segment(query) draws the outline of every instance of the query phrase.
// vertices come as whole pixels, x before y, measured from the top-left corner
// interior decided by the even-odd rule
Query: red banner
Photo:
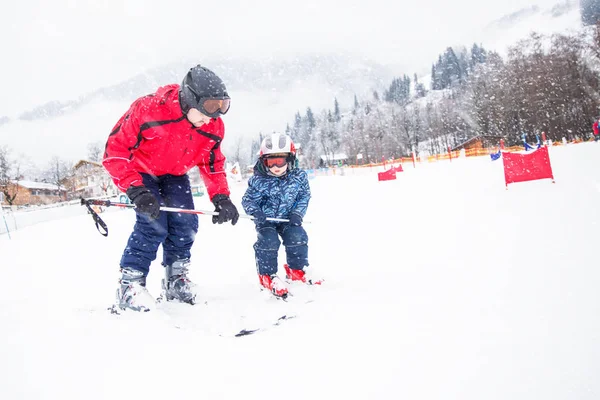
[[[528,154],[522,154],[503,152],[502,157],[504,165],[505,180],[506,186],[510,183],[520,182],[543,179],[550,179],[554,182],[552,170],[547,146],[544,146]]]
[[[378,175],[378,181],[396,180],[396,172],[394,168],[391,169],[383,172],[379,172]]]

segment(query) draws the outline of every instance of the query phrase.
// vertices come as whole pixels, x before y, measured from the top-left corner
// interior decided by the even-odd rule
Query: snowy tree
[[[335,97],[334,102],[334,114],[333,114],[335,122],[338,123],[341,121],[341,114],[338,100]]]
[[[89,143],[87,148],[88,150],[88,160],[91,161],[97,162],[101,162],[103,157],[104,149],[105,146],[103,142],[92,142],[94,143]]]
[[[352,113],[355,115],[358,113],[359,105],[358,99],[356,95],[354,95],[354,100]]]
[[[57,156],[54,156],[50,161],[46,170],[44,171],[44,175],[46,182],[50,183],[56,186],[59,191],[64,187],[71,189],[69,180],[72,176],[72,170],[70,166],[71,163],[65,160],[61,159]]]
[[[391,84],[389,88],[385,91],[384,96],[385,101],[389,102],[393,102],[399,105],[405,105],[409,103],[411,90],[410,89],[411,82],[410,78],[406,74],[401,78],[397,78],[393,79]]]
[[[319,120],[319,132],[318,136],[321,149],[326,158],[330,164],[333,160],[333,155],[338,151],[340,144],[340,139],[338,129],[333,114],[329,111],[323,111]]]
[[[0,190],[4,195],[6,202],[10,205],[12,205],[17,195],[17,191],[11,190],[11,185],[13,180],[11,176],[12,170],[12,162],[10,158],[10,149],[6,146],[0,146]]]
[[[600,19],[600,0],[580,0],[580,8],[581,18],[582,22],[586,25],[593,25],[597,24]]]
[[[335,98],[333,113],[325,112],[312,124],[308,107],[306,117],[297,116],[292,131],[299,132],[306,143],[305,154],[315,161],[315,147],[326,152],[333,147],[327,137],[337,129],[340,147],[352,157],[362,153],[364,162],[379,162],[381,156],[407,155],[413,149],[426,149],[432,153],[444,152],[476,135],[504,136],[508,145],[520,144],[524,131],[532,139],[543,130],[550,139],[557,140],[565,136],[569,139],[589,137],[592,121],[600,112],[600,26],[593,37],[591,31],[581,36],[556,35],[547,37],[534,33],[510,48],[506,60],[493,51],[487,51],[480,45],[474,44],[469,51],[463,49],[456,51],[449,46],[432,66],[432,90],[448,89],[434,100],[423,102],[416,99],[426,95],[424,88],[419,89],[418,77],[414,77],[415,96],[411,96],[410,80],[406,75],[394,79],[383,93],[383,102],[376,98],[362,99],[355,95],[351,112],[343,115]]]

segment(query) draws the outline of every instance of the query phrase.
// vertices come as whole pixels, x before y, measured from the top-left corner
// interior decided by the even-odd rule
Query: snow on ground
[[[327,280],[322,287],[291,287],[296,295],[284,303],[259,290],[253,256],[254,231],[252,222],[242,219],[237,226],[213,226],[208,217],[200,217],[200,229],[193,251],[192,278],[201,288],[197,306],[167,303],[151,313],[112,315],[105,310],[114,300],[120,256],[135,219],[132,210],[110,210],[102,214],[110,229],[107,239],[98,234],[88,214],[28,226],[0,239],[2,290],[0,294],[0,399],[162,399],[174,397],[217,399],[312,398],[455,399],[597,399],[600,395],[600,274],[597,259],[600,145],[588,143],[551,149],[556,185],[547,180],[504,186],[501,161],[492,162],[486,157],[405,167],[396,181],[377,182],[375,174],[320,177],[311,180],[313,196],[307,217],[312,270]],[[148,285],[151,292],[158,296],[163,269],[157,260],[151,268]],[[270,327],[251,336],[233,337],[240,329]],[[232,184],[233,200],[239,205],[245,184]],[[200,198],[196,208],[210,209],[207,198]],[[280,315],[297,316],[272,327]]]

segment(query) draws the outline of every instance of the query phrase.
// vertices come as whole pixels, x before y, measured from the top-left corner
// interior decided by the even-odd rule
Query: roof
[[[480,139],[500,140],[504,138],[504,136],[488,135],[477,135],[456,146],[455,146],[451,149],[454,150],[460,149]]]
[[[34,189],[53,190],[57,190],[57,186],[55,184],[51,184],[42,182],[29,181],[25,180],[20,180],[18,181],[14,181],[13,183],[17,184],[22,187],[29,189]],[[61,190],[65,190],[65,188],[61,186]]]
[[[348,156],[344,153],[335,153],[335,154],[327,156],[328,155],[320,155],[321,160],[325,161],[329,160],[330,161],[336,161],[348,159]]]
[[[80,160],[75,164],[73,168],[76,169],[85,164],[94,165],[92,166],[102,167],[102,164],[93,161],[85,160],[81,159],[83,160]]]

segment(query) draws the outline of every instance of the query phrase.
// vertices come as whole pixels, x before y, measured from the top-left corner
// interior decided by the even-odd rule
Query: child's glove
[[[293,226],[300,226],[302,225],[302,221],[303,219],[301,215],[295,213],[291,213],[289,217],[289,224]]]
[[[264,224],[267,220],[267,218],[264,212],[260,210],[258,210],[252,215],[254,219],[255,224],[260,225],[260,224]]]
[[[149,189],[142,185],[143,186],[132,186],[127,189],[126,194],[136,207],[135,208],[139,213],[150,217],[156,220],[159,216],[160,210],[160,206],[159,201],[152,193]]]
[[[228,221],[231,221],[233,226],[237,223],[239,218],[239,213],[237,209],[230,199],[228,195],[217,194],[219,195],[215,195],[212,201],[215,206],[215,211],[218,212],[218,215],[213,215],[212,220],[213,224],[221,224]]]

